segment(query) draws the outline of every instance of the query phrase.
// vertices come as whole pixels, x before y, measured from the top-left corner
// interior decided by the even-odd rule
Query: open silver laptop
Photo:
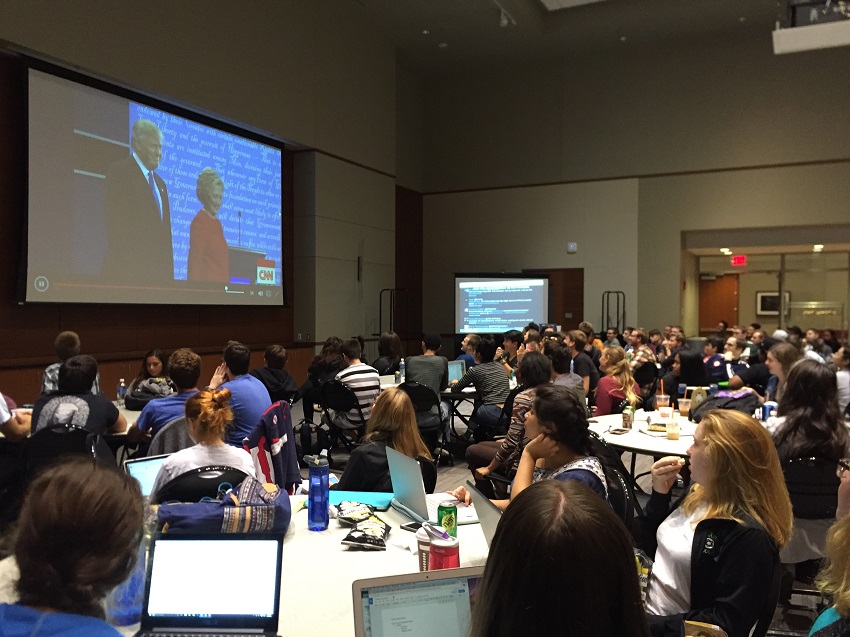
[[[169,633],[189,633],[196,637],[229,635],[275,637],[279,623],[279,599],[283,537],[279,535],[255,534],[172,534],[155,537],[150,550],[141,628],[136,637]]]
[[[466,481],[466,487],[471,495],[473,504],[477,513],[488,548],[491,544],[503,512],[488,498],[479,490],[475,486],[471,481]]]
[[[140,483],[142,496],[149,497],[159,471],[166,458],[168,458],[170,454],[159,455],[127,460],[124,461],[124,468],[126,472]]]
[[[457,524],[471,524],[479,522],[474,506],[467,506],[445,493],[426,494],[419,464],[415,459],[410,458],[387,446],[387,457],[393,486],[394,496],[391,502],[391,506],[413,519],[420,522],[437,522],[437,510],[440,502],[451,501],[457,504],[458,513],[457,518]]]
[[[484,566],[422,572],[354,581],[352,585],[355,625],[355,637],[466,637],[469,631],[471,610],[484,568]]]
[[[465,366],[466,364],[464,360],[456,360],[452,361],[448,361],[448,379],[450,384],[453,381],[459,381],[465,373]]]

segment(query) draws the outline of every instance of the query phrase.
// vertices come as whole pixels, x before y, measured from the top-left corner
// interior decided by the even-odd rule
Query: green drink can
[[[457,537],[457,507],[455,503],[451,501],[446,501],[439,504],[437,512],[437,519],[438,525],[443,527],[448,534],[453,537]]]

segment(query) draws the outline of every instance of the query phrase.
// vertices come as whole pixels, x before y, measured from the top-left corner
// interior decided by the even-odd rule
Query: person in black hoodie
[[[779,551],[789,540],[792,527],[792,509],[776,449],[770,436],[760,423],[744,413],[731,410],[712,410],[707,413],[696,428],[693,444],[688,452],[692,480],[695,484],[685,496],[671,507],[671,489],[685,461],[669,455],[652,465],[652,494],[645,508],[642,548],[655,559],[647,590],[646,605],[651,631],[654,636],[681,636],[683,622],[688,619],[718,625],[731,637],[743,637],[751,634],[754,626],[766,630],[773,612],[771,606],[779,584]]]
[[[250,374],[262,382],[268,390],[272,403],[282,400],[287,400],[298,391],[298,384],[285,367],[287,360],[287,351],[280,345],[275,344],[267,347],[264,354],[265,367],[252,370]]]

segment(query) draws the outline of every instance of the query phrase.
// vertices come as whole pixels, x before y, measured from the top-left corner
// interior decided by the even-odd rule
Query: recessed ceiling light
[[[746,22],[746,16],[740,16],[738,19],[739,22],[742,23]]]
[[[439,48],[444,49],[448,47],[448,45],[446,42],[442,42],[438,44],[438,46]]]
[[[627,36],[620,36],[619,39],[620,42],[626,42],[627,40]]]
[[[426,36],[430,34],[430,31],[427,29],[423,29],[421,33],[423,34],[421,35],[426,35]]]
[[[813,251],[818,252],[822,251],[824,249],[824,245],[822,244],[815,244],[813,247]]]
[[[725,254],[730,254],[731,252],[732,251],[728,248],[721,248],[720,251]]]

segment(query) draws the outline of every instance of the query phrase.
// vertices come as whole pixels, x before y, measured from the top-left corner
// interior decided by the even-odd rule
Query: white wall
[[[637,274],[637,218],[638,188],[636,180],[610,181],[424,196],[424,225],[427,239],[440,228],[451,230],[451,238],[444,243],[426,240],[424,247],[424,277],[425,283],[423,322],[426,330],[454,332],[453,274],[457,272],[510,272],[535,268],[585,268],[584,316],[596,325],[601,325],[601,293],[604,289],[625,291],[627,319],[636,316]],[[572,255],[566,253],[567,242],[577,242],[578,252]]]
[[[593,247],[609,252],[629,246],[624,255],[613,254],[607,265],[632,276],[637,267],[637,313],[629,312],[629,321],[648,326],[696,320],[695,293],[682,293],[681,232],[714,228],[793,226],[850,222],[850,120],[842,116],[842,105],[850,101],[850,84],[843,78],[850,65],[850,48],[781,56],[772,55],[770,34],[742,31],[738,36],[647,46],[627,43],[622,48],[528,64],[499,65],[487,70],[428,79],[426,89],[426,192],[477,190],[456,197],[451,216],[441,215],[459,238],[461,229],[483,227],[491,235],[491,207],[461,205],[467,200],[497,202],[523,190],[498,190],[505,187],[637,176],[639,188],[636,235],[610,225],[602,199],[588,206],[599,213]],[[448,279],[430,265],[441,246],[426,245],[426,289],[442,290]],[[452,268],[475,271],[485,255],[475,248],[465,256],[452,257]],[[512,267],[539,266],[527,250]],[[597,285],[588,294],[593,301],[585,306],[592,312],[604,287]],[[587,272],[588,282],[608,276],[610,269]],[[433,209],[430,196],[426,198],[426,219]],[[426,313],[443,315],[444,309],[426,309]],[[542,255],[554,254],[545,246]]]

